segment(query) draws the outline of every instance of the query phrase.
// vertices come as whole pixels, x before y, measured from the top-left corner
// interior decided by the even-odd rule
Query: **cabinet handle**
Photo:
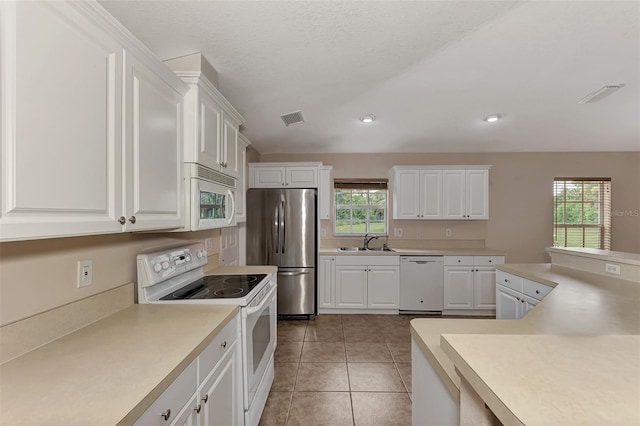
[[[129,221],[133,224],[137,223],[136,222],[136,218],[135,216],[131,216],[129,219]]]
[[[201,409],[202,409],[202,405],[201,404],[197,404],[199,405],[193,409],[197,412],[195,413],[200,413]]]
[[[222,348],[226,348],[227,344],[227,341],[225,341],[220,345]]]
[[[126,218],[123,216],[121,216],[118,220],[118,222],[122,225],[124,225],[126,222]]]
[[[209,397],[207,393],[204,397],[205,398],[200,399],[206,404],[208,401],[208,399]]]
[[[168,409],[166,411],[161,414],[162,418],[166,421],[169,420],[169,419],[171,415],[171,411],[172,410]]]

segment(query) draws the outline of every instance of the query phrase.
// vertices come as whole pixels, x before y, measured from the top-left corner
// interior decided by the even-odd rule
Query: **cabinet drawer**
[[[474,264],[474,256],[444,256],[444,265],[446,266],[463,265],[468,265],[470,266]]]
[[[335,257],[336,266],[399,266],[399,256],[390,255],[370,256],[365,255],[363,256],[355,255],[341,256],[339,255]]]
[[[233,343],[237,340],[238,334],[238,316],[236,315],[233,320],[228,323],[223,329],[203,351],[199,357],[199,366],[198,383],[202,383],[207,376],[224,355],[231,350]]]
[[[137,420],[134,424],[142,426],[152,425],[165,426],[172,422],[191,397],[197,391],[197,358],[181,373],[178,377],[155,401]],[[168,417],[166,421],[162,416],[164,412]]]
[[[497,271],[496,276],[496,283],[520,292],[524,291],[523,290],[523,279],[520,277],[501,271]]]
[[[526,279],[523,279],[523,293],[538,300],[542,300],[547,294],[553,290],[553,287],[543,284]]]
[[[504,256],[474,256],[474,265],[477,266],[488,266],[504,264]]]

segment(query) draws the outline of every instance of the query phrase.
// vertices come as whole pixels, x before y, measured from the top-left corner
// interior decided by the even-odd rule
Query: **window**
[[[387,179],[334,179],[335,195],[335,234],[346,235],[362,235],[366,233],[379,234],[387,234]]]
[[[611,219],[611,178],[555,178],[554,183],[554,221],[553,244],[560,247],[580,247],[602,249],[610,249]]]

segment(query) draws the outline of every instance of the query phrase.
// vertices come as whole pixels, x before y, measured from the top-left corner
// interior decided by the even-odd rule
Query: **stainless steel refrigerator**
[[[249,189],[247,193],[247,265],[273,265],[278,266],[277,286],[278,284],[277,303],[278,316],[316,315],[316,271],[315,267],[317,246],[316,242],[317,234],[317,194],[315,189]]]

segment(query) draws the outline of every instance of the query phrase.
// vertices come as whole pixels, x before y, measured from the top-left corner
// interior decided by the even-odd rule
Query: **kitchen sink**
[[[361,251],[376,252],[394,252],[396,251],[392,249],[387,247],[374,248],[354,247],[340,247],[339,246],[338,251],[343,252],[357,252]]]

